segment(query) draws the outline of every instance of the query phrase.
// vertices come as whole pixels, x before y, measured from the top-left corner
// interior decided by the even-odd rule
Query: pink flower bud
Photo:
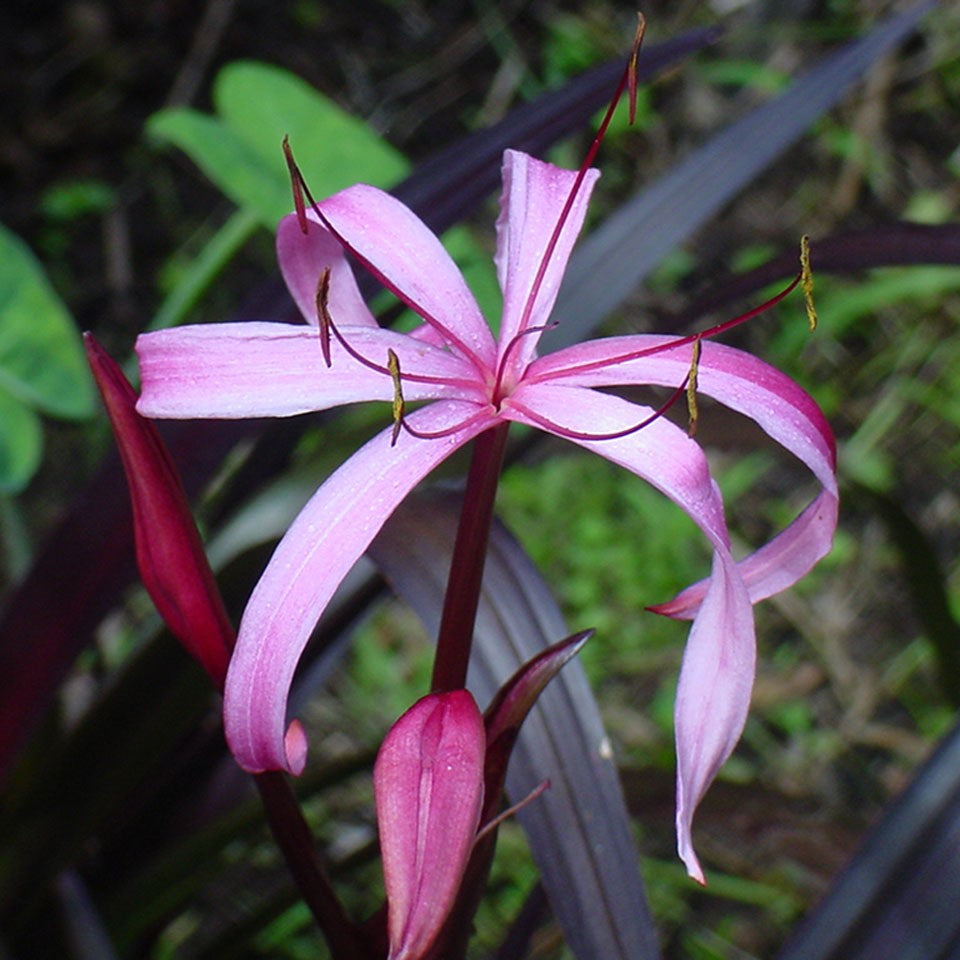
[[[389,960],[418,960],[434,942],[452,908],[473,847],[482,808],[485,739],[483,719],[471,694],[464,690],[428,695],[417,702],[394,725],[382,744],[374,770],[374,783],[388,910]]]

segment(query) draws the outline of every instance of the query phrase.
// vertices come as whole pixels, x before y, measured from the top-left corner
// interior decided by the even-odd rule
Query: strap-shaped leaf
[[[902,796],[893,803],[820,904],[800,926],[779,955],[778,960],[949,960],[960,955],[960,828],[960,725],[950,732]]]
[[[919,18],[935,4],[926,1],[879,25],[873,31],[805,72],[784,92],[721,131],[668,174],[633,197],[578,246],[570,262],[553,316],[560,326],[544,336],[544,353],[579,341],[615,309],[662,260],[803,135],[812,123],[839,102],[846,91],[877,59],[909,35]]]
[[[546,778],[552,787],[519,815],[556,915],[574,954],[584,960],[642,960],[659,956],[655,929],[648,909],[622,793],[594,698],[581,666],[574,659],[549,684],[525,722],[512,757],[506,789],[513,801],[521,799]],[[521,664],[569,633],[550,590],[526,555],[502,525],[495,525],[490,541],[468,685],[484,705]],[[372,546],[370,554],[399,595],[408,602],[431,632],[438,627],[459,506],[457,498],[411,499],[394,514]]]

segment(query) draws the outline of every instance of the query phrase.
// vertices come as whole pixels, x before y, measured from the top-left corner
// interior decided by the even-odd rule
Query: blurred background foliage
[[[710,887],[693,890],[672,854],[672,701],[686,628],[643,611],[706,572],[707,553],[685,515],[628,475],[552,441],[532,446],[504,474],[500,513],[551,584],[573,629],[598,629],[583,655],[619,762],[665,952],[695,959],[770,956],[950,725],[960,696],[956,626],[960,611],[960,435],[960,267],[879,268],[848,277],[817,276],[820,329],[810,336],[800,303],[792,299],[727,338],[786,370],[819,400],[838,434],[844,496],[836,549],[798,588],[757,608],[761,656],[753,710],[741,746],[702,806],[698,835],[710,867]],[[264,279],[276,273],[269,222],[283,211],[283,164],[273,127],[264,143],[248,110],[264,91],[250,59],[274,65],[269,76],[311,102],[368,122],[355,142],[372,164],[363,176],[388,185],[429,154],[603,60],[623,55],[633,31],[633,7],[609,0],[466,3],[209,0],[203,7],[176,0],[131,5],[79,0],[4,9],[1,58],[0,221],[31,249],[78,329],[90,329],[118,357],[127,357],[137,332],[150,324],[260,316]],[[691,322],[687,305],[797,240],[903,219],[932,224],[956,222],[960,200],[960,15],[942,4],[902,49],[880,60],[844,103],[661,267],[605,329],[614,332],[708,325],[758,301],[762,293]],[[642,90],[639,123],[615,128],[598,158],[603,175],[590,215],[594,224],[717,130],[776,91],[824,52],[863,33],[897,5],[839,0],[653,3],[644,4],[650,42],[721,21],[723,39]],[[313,753],[334,770],[337,789],[320,793],[308,782],[308,813],[359,913],[377,906],[379,885],[366,761],[390,722],[426,688],[431,646],[410,611],[386,600],[362,624],[350,652],[309,707]],[[99,901],[121,955],[133,955],[148,940],[148,956],[323,956],[309,916],[283,884],[253,809],[221,811],[205,847],[167,851],[200,864],[186,907],[134,920],[136,884]],[[46,418],[43,459],[30,409],[25,467],[2,491],[3,587],[13,589],[42,538],[111,444],[105,425],[81,387],[61,408],[35,403],[40,414],[87,418],[77,424]],[[789,519],[811,492],[803,473],[733,415],[705,403],[699,429],[726,494],[731,528],[744,546],[760,542]],[[69,726],[158,628],[148,601],[136,589],[77,664],[58,705]],[[477,957],[491,954],[537,879],[518,826],[503,828],[489,899],[478,917]],[[361,410],[299,441],[286,490],[293,501],[388,417],[384,410]],[[455,240],[488,305],[494,199]],[[354,178],[355,160],[331,171],[323,134],[295,149],[315,193],[326,194]],[[221,569],[241,582],[264,556],[225,546]],[[546,922],[531,944],[531,957],[566,957],[557,929]],[[223,537],[221,488],[214,484],[201,507],[201,521]],[[555,147],[550,158],[574,167],[588,142],[585,133]],[[259,165],[235,169],[256,152]]]

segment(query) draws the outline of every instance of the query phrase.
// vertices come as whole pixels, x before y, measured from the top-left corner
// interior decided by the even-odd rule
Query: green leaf
[[[57,417],[80,419],[91,415],[94,408],[94,392],[76,328],[66,307],[50,285],[41,266],[27,246],[11,232],[0,226],[0,386],[24,404]],[[0,418],[0,432],[8,433],[8,424],[6,418]],[[22,411],[17,417],[20,423],[26,422]]]
[[[273,230],[278,220],[292,209],[289,178],[280,144],[286,134],[312,193],[319,199],[359,181],[385,187],[393,184],[408,171],[406,159],[375,134],[365,123],[347,113],[299,78],[280,68],[247,60],[226,65],[216,77],[213,96],[218,118],[187,109],[162,110],[150,118],[148,133],[182,148],[218,187],[240,206],[254,210],[265,226]]]
[[[10,494],[18,492],[24,488],[36,470],[39,464],[42,448],[42,431],[39,419],[34,412],[0,387],[0,493]]]

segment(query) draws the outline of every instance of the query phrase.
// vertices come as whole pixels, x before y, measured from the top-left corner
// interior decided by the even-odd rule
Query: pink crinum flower
[[[679,681],[676,705],[679,853],[693,877],[704,877],[691,843],[691,819],[697,803],[734,747],[745,723],[756,665],[752,604],[791,585],[829,550],[838,515],[834,439],[816,403],[793,381],[748,353],[696,338],[636,335],[593,340],[538,358],[537,342],[547,323],[598,172],[569,172],[515,151],[506,151],[495,261],[504,302],[499,337],[495,339],[455,264],[429,229],[397,199],[371,186],[355,185],[317,204],[302,224],[294,213],[280,222],[277,238],[279,265],[308,326],[251,322],[193,326],[142,335],[137,344],[143,383],[139,412],[151,417],[218,418],[290,416],[363,400],[393,401],[398,379],[406,401],[430,401],[368,442],[324,482],[283,537],[247,605],[225,687],[225,732],[238,763],[250,771],[281,768],[299,773],[307,747],[298,723],[287,728],[287,697],[298,658],[331,595],[401,500],[440,463],[475,436],[509,420],[544,430],[615,462],[652,484],[694,518],[713,548],[712,574],[657,611],[693,621]],[[721,496],[701,447],[685,431],[647,408],[597,388],[642,385],[677,387],[687,380],[695,349],[700,349],[697,390],[752,419],[810,469],[823,489],[789,527],[755,553],[738,562],[732,556]],[[346,250],[424,321],[410,335],[380,328],[359,294]]]

